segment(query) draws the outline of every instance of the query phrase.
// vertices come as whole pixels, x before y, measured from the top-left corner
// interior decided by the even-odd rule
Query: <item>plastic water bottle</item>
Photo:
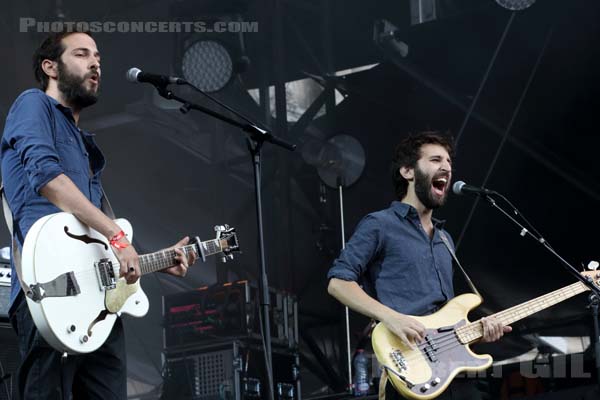
[[[364,396],[368,394],[370,385],[369,386],[368,365],[369,361],[364,353],[364,349],[358,349],[353,361],[354,371],[354,396]]]

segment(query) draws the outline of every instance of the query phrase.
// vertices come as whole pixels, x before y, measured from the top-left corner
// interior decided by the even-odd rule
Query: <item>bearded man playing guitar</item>
[[[379,321],[402,342],[411,346],[417,346],[425,340],[426,328],[422,323],[410,316],[422,316],[432,314],[454,297],[452,278],[452,256],[444,241],[453,249],[453,244],[448,233],[442,229],[441,223],[432,217],[432,211],[444,204],[451,186],[453,145],[450,138],[435,132],[423,132],[404,138],[396,149],[392,173],[397,197],[401,201],[394,201],[389,208],[367,215],[358,225],[353,235],[328,273],[329,282],[328,292],[341,302],[357,312]],[[438,399],[481,399],[481,395],[470,381],[462,379],[454,381]],[[489,342],[496,341],[512,329],[494,318],[482,318],[483,334],[482,341]],[[387,400],[400,397],[388,383],[385,393]],[[366,291],[359,284],[361,280]]]
[[[14,218],[14,238],[20,251],[29,230],[39,218],[62,211],[73,214],[76,218],[108,239],[120,266],[120,273],[130,285],[140,278],[140,258],[120,227],[101,210],[103,192],[100,179],[105,160],[92,135],[81,130],[78,126],[81,110],[96,103],[101,79],[100,54],[94,40],[88,33],[74,32],[52,33],[34,53],[34,72],[42,90],[30,89],[20,95],[10,109],[1,143],[1,166],[6,198]],[[11,322],[18,335],[22,362],[18,372],[17,383],[18,399],[70,399],[71,391],[75,399],[108,399],[123,400],[127,398],[125,343],[122,322],[117,318],[109,337],[100,348],[88,354],[62,357],[62,353],[52,348],[39,333],[33,322],[13,266],[10,316]],[[174,246],[176,256],[165,272],[179,276],[185,275],[188,267],[196,261],[196,254],[187,255],[177,247],[187,245],[187,236]]]

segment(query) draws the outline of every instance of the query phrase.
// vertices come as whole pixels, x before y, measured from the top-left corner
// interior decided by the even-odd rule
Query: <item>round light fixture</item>
[[[323,182],[328,186],[332,188],[337,188],[340,186],[347,187],[355,183],[361,175],[365,166],[365,153],[363,148],[359,141],[353,137],[348,135],[341,134],[331,138],[323,145],[321,149],[313,158],[312,162],[317,168],[318,173]]]
[[[515,11],[523,10],[529,7],[534,3],[535,3],[535,0],[495,0],[499,5],[507,9]]]
[[[193,85],[206,92],[215,92],[220,90],[227,85],[233,75],[233,62],[230,54],[222,44],[216,41],[210,40],[199,40],[190,45],[184,52],[182,62],[182,73],[185,79]]]

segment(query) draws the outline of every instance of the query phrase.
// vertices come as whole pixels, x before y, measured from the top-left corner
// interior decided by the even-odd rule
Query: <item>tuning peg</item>
[[[588,269],[591,270],[597,270],[597,269],[600,265],[600,263],[597,261],[590,261],[587,266]]]

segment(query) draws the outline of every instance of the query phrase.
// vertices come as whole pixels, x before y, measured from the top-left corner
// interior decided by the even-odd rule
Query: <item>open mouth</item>
[[[93,83],[98,84],[99,80],[99,76],[97,75],[93,75],[89,77],[89,81],[90,79]]]
[[[434,178],[432,181],[432,190],[435,194],[439,196],[443,196],[446,190],[448,183],[448,178],[446,177],[437,177],[439,178]]]

